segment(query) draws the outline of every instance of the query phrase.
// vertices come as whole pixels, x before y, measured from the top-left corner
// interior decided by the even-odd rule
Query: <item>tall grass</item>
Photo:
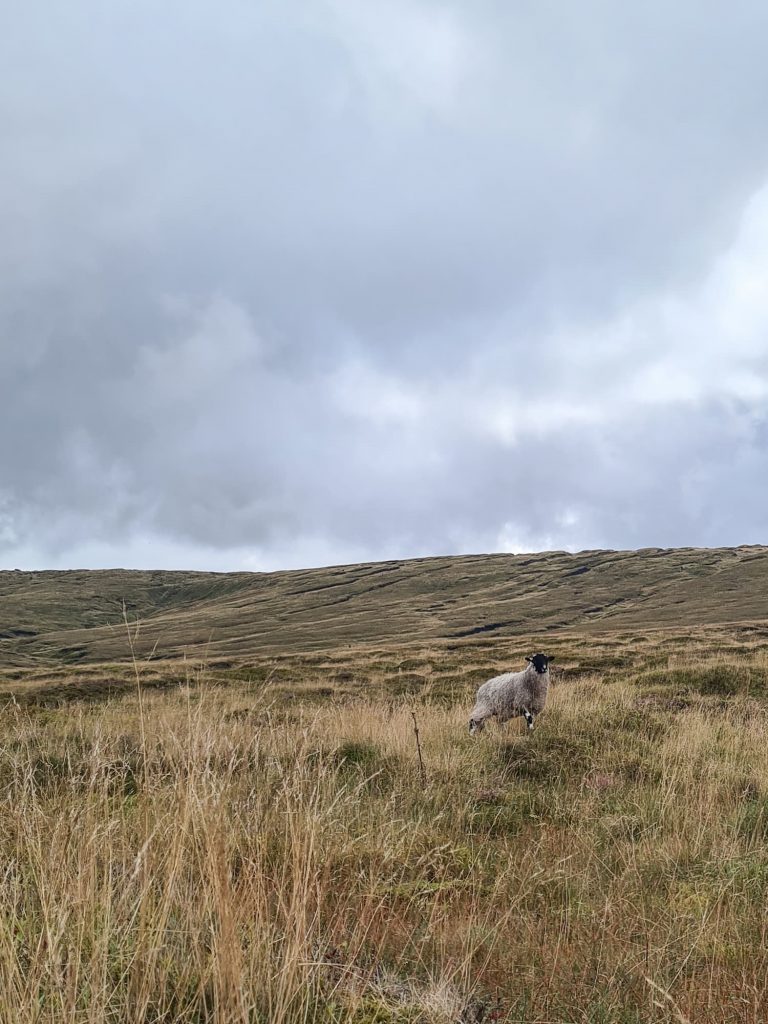
[[[172,691],[130,697],[58,709],[6,707],[0,740],[0,1018],[11,1024],[131,1022],[263,1022],[267,1024],[489,1021],[566,1022],[763,1022],[768,1016],[768,714],[753,696],[665,695],[654,677],[646,692],[628,680],[591,677],[557,687],[531,738],[515,723],[475,739],[466,735],[466,707],[450,701],[408,697],[323,696],[207,686],[204,676]],[[428,781],[424,786],[414,739],[415,709]]]

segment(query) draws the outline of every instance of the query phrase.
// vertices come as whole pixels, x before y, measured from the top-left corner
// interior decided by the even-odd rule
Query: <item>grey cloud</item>
[[[733,543],[764,538],[765,403],[768,396],[768,255],[768,139],[762,127],[768,71],[761,48],[768,15],[759,3],[736,2],[723,13],[694,3],[645,6],[422,2],[222,3],[87,3],[23,5],[0,44],[7,85],[0,120],[11,153],[0,172],[0,561],[34,564],[179,558],[225,568],[507,547]],[[732,486],[747,488],[755,501],[733,502]]]

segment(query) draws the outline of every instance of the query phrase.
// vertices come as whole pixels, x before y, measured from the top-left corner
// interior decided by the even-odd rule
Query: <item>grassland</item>
[[[515,723],[471,740],[465,717],[475,682],[520,657],[522,643],[481,638],[408,648],[371,647],[254,659],[227,666],[187,662],[130,666],[42,669],[5,678],[0,755],[0,1020],[9,1024],[103,1022],[426,1022],[761,1022],[768,1018],[768,629],[752,627],[561,637],[551,644],[560,665],[548,709],[531,738]],[[415,713],[427,775],[421,775],[412,726]]]
[[[135,646],[143,658],[155,650],[163,656],[222,659],[338,649],[346,646],[393,645],[469,639],[475,635],[502,641],[533,634],[546,637],[570,630],[597,635],[608,632],[762,621],[768,618],[768,549],[759,546],[726,549],[560,552],[525,555],[484,555],[379,563],[282,573],[60,572],[0,572],[0,666],[30,667],[65,663],[73,665],[122,661],[130,657],[123,621],[124,605],[131,620],[142,622]]]
[[[0,603],[7,628],[38,631],[9,637],[0,677],[0,1024],[486,1024],[490,1021],[524,1024],[762,1024],[768,1017],[768,634],[755,548],[716,554],[689,593],[698,613],[672,599],[682,553],[646,558],[647,591],[662,603],[653,621],[653,597],[634,598],[611,630],[592,620],[510,634],[471,626],[490,622],[475,573],[468,582],[466,629],[446,619],[435,637],[398,633],[393,623],[418,620],[415,591],[397,614],[374,592],[359,595],[361,634],[353,643],[320,623],[304,644],[238,640],[231,606],[221,612],[221,645],[195,646],[192,626],[216,600],[204,588],[231,587],[228,600],[245,602],[238,580],[185,577],[174,592],[164,574],[141,574],[129,598],[121,575],[40,578],[11,580],[22,599]],[[534,645],[557,656],[550,702],[531,737],[518,721],[470,739],[465,723],[476,683],[520,661]],[[156,622],[177,622],[166,651],[133,619],[141,605]],[[74,662],[62,651],[76,626],[86,653]],[[716,581],[738,581],[720,610],[712,596]],[[96,661],[108,612],[112,660]],[[599,557],[562,586],[604,571]],[[537,590],[532,584],[519,616],[531,616]],[[296,578],[246,585],[284,587]],[[130,608],[117,638],[124,596]]]

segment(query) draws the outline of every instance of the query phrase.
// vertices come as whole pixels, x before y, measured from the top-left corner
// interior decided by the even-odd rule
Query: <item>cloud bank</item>
[[[715,6],[650,3],[634,10],[611,4],[321,0],[316,3],[175,2],[30,2],[12,13],[0,45],[5,84],[0,120],[7,154],[0,171],[0,567],[136,566],[263,569],[467,551],[756,543],[768,541],[768,140],[763,128],[768,69],[763,52],[768,10],[754,1]]]

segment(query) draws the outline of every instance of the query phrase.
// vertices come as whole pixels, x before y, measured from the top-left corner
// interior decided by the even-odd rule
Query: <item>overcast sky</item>
[[[566,0],[164,0],[7,0],[0,40],[0,566],[267,569],[444,553],[768,542],[768,6],[762,2]]]

